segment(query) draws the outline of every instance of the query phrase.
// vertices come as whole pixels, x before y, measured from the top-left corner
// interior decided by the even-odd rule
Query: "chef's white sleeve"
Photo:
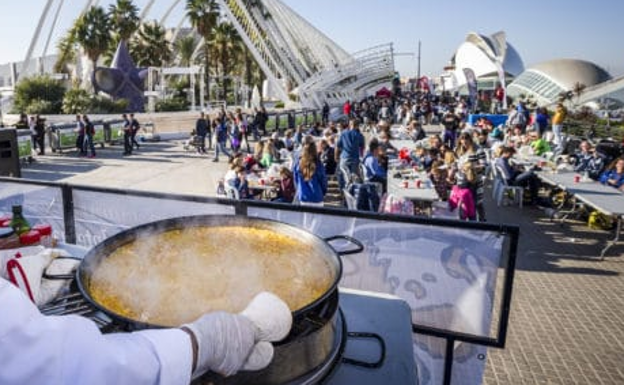
[[[191,378],[192,348],[188,334],[178,329],[150,330],[131,333],[123,333],[103,335],[92,321],[78,316],[43,316],[24,294],[6,280],[0,278],[0,384],[7,385],[20,384],[114,384],[151,385],[188,384]]]

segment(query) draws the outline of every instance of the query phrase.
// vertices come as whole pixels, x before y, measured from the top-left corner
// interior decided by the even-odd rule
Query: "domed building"
[[[440,76],[445,90],[458,90],[466,85],[466,79],[464,73],[464,68],[472,69],[478,82],[478,89],[490,90],[494,89],[499,81],[499,70],[504,71],[506,83],[510,82],[524,71],[524,64],[517,50],[507,42],[504,32],[498,32],[490,36],[483,35],[471,32],[467,36],[464,42],[460,45],[447,68],[447,72]]]
[[[588,88],[606,82],[612,78],[608,72],[595,64],[587,61],[574,59],[555,59],[538,64],[530,68],[524,72],[507,87],[507,94],[512,98],[517,98],[523,95],[531,98],[539,105],[549,105],[557,102],[561,94],[574,90],[577,83],[583,85]]]

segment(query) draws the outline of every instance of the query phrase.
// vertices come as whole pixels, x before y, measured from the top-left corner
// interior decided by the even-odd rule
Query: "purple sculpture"
[[[111,96],[114,100],[125,99],[129,101],[129,111],[144,112],[144,80],[147,75],[147,69],[136,67],[130,55],[125,41],[121,41],[118,46],[110,68],[101,67],[97,67],[94,72],[92,81],[96,92],[102,91]]]

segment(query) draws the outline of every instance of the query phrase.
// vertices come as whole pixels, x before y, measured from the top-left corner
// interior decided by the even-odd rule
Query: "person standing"
[[[84,154],[87,154],[88,150],[92,153],[87,157],[92,158],[96,157],[94,142],[95,129],[93,124],[90,120],[87,115],[83,115],[82,118],[84,126],[85,137],[83,151]]]
[[[132,155],[132,151],[133,147],[131,141],[132,133],[131,122],[126,114],[122,114],[122,118],[124,122],[123,124],[124,142],[124,151],[123,155],[126,156]]]
[[[365,138],[359,130],[358,124],[356,120],[352,119],[349,124],[349,127],[341,133],[337,144],[335,154],[336,160],[339,165],[339,182],[341,190],[345,187],[348,181],[344,177],[355,174],[359,174],[360,157],[364,150],[365,144]],[[347,176],[342,174],[348,173]]]
[[[216,122],[215,137],[216,135],[215,156],[212,162],[218,162],[219,158],[219,153],[221,152],[231,158],[231,154],[229,152],[226,148],[226,144],[228,136],[226,117],[225,115],[217,118],[215,124]]]
[[[76,115],[76,127],[74,131],[77,135],[76,142],[76,147],[79,151],[79,156],[84,156],[87,154],[84,150],[85,130],[84,123],[82,119],[81,115]]]
[[[327,102],[325,101],[323,106],[322,109],[322,123],[323,127],[327,127],[328,121],[329,123],[329,118],[330,108]]]
[[[38,155],[45,155],[45,119],[41,118],[40,115],[37,115],[35,121],[35,130],[36,140],[39,150]]]
[[[31,141],[32,151],[36,151],[37,149],[37,143],[36,122],[36,117],[34,116],[30,116],[28,124],[31,137]]]
[[[296,194],[299,202],[303,205],[309,205],[322,206],[325,194],[327,193],[327,180],[324,168],[319,158],[315,143],[311,141],[303,145],[300,160],[295,163],[293,173],[296,187]]]
[[[136,140],[136,136],[138,132],[141,128],[139,123],[137,119],[135,117],[133,113],[131,113],[130,116],[130,121],[131,129],[130,134],[131,132],[131,144],[132,150],[136,144],[136,146],[137,150],[138,148],[139,150],[140,146]]]
[[[259,130],[263,136],[267,136],[267,132],[266,125],[268,121],[268,115],[265,107],[263,105],[260,110],[259,129]]]
[[[552,118],[552,130],[554,135],[554,139],[553,141],[555,145],[559,148],[562,143],[562,134],[563,124],[567,114],[567,110],[562,103],[558,103],[556,108],[555,113]]]
[[[195,132],[198,138],[198,147],[197,151],[201,154],[206,154],[206,147],[205,149],[206,141],[206,137],[209,131],[209,124],[206,119],[204,112],[201,112],[199,117],[196,122]]]

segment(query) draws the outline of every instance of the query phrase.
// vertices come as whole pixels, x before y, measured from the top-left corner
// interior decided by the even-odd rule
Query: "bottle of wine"
[[[30,225],[27,220],[23,217],[22,210],[22,205],[16,205],[12,207],[13,215],[12,219],[10,223],[10,227],[12,227],[14,231],[17,235],[20,235],[27,232],[31,229]]]

